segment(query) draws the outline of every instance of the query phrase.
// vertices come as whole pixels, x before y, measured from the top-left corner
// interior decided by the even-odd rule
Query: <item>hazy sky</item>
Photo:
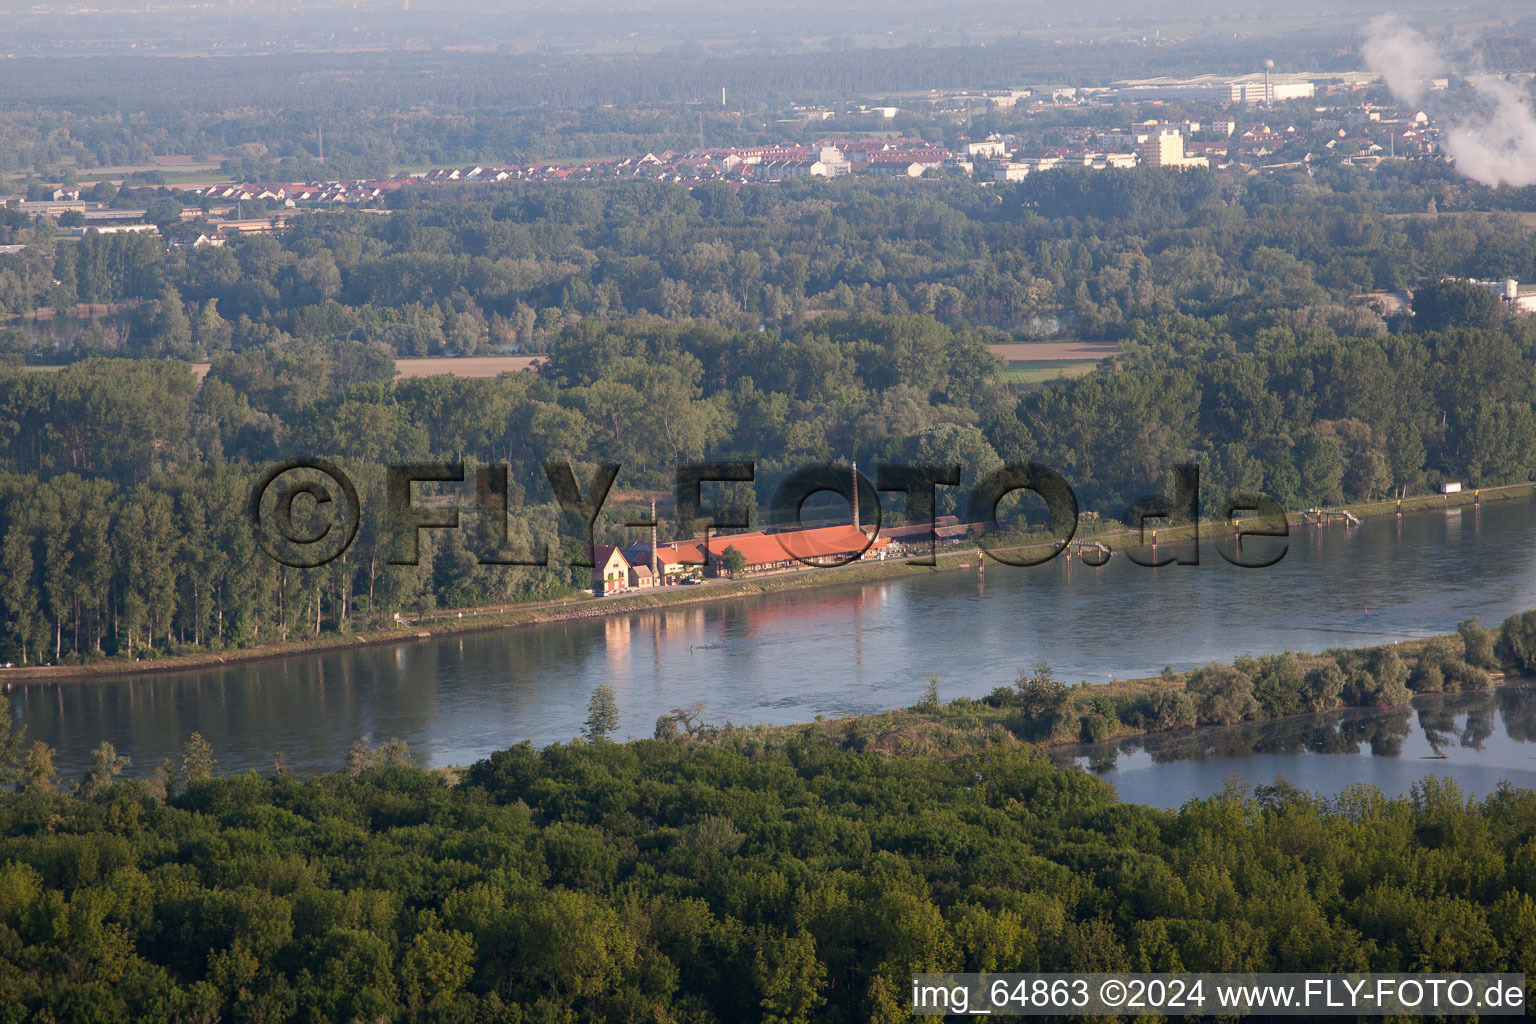
[[[646,48],[684,42],[739,46],[763,39],[838,39],[854,46],[984,42],[1018,37],[1125,35],[1165,31],[1174,38],[1212,34],[1265,35],[1312,29],[1351,30],[1383,12],[1407,13],[1431,25],[1509,20],[1532,11],[1531,3],[1456,7],[1416,0],[1291,0],[1282,6],[1267,0],[903,0],[753,0],[731,5],[690,0],[651,0],[641,3],[600,0],[226,0],[153,0],[148,4],[126,0],[0,0],[7,31],[0,37],[0,51],[35,52],[53,46],[92,50],[136,49],[153,51],[268,46],[328,47],[456,44],[541,45],[559,48],[604,43]]]

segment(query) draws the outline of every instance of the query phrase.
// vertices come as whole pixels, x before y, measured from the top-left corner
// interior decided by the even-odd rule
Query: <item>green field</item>
[[[1076,378],[1088,374],[1098,363],[1093,360],[1049,360],[1045,361],[1010,362],[1002,377],[1006,382],[1017,385],[1036,385],[1046,381],[1067,378]]]

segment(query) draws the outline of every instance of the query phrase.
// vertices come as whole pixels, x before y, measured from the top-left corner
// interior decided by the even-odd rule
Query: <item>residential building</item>
[[[622,592],[630,589],[629,582],[632,568],[620,549],[614,546],[597,546],[589,549],[590,560],[593,564],[592,575],[592,589],[596,595],[605,596]]]
[[[1178,130],[1163,130],[1148,137],[1138,148],[1138,154],[1143,164],[1150,167],[1168,167],[1183,168],[1208,166],[1208,160],[1204,157],[1185,156],[1182,135]]]
[[[990,135],[983,141],[967,143],[966,153],[973,158],[981,158],[996,159],[1006,157],[1008,150],[1008,142],[1001,136],[995,133]]]
[[[684,576],[698,576],[702,574],[705,561],[702,541],[686,541],[659,545],[655,548],[653,586],[677,584]],[[652,549],[650,544],[637,542],[626,546],[622,553],[631,566],[645,566],[649,572],[652,561]]]

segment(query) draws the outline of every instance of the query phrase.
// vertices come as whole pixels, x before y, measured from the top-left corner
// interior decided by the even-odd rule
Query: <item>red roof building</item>
[[[734,547],[746,560],[742,575],[797,568],[807,564],[837,565],[882,552],[890,543],[889,539],[877,536],[873,541],[866,532],[849,525],[773,533],[757,532],[710,537],[709,558],[711,573],[718,575],[725,573],[725,554]]]

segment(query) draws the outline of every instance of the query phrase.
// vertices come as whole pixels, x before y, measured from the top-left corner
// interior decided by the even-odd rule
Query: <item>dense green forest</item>
[[[390,566],[380,463],[439,458],[510,463],[511,545],[521,552],[556,543],[554,498],[541,463],[570,459],[584,482],[600,460],[621,463],[621,484],[670,490],[677,462],[730,456],[756,461],[759,510],[789,471],[816,460],[962,464],[969,482],[1003,462],[1040,461],[1065,473],[1085,507],[1119,517],[1173,466],[1192,459],[1202,466],[1202,496],[1209,511],[1233,494],[1264,490],[1286,505],[1382,497],[1450,477],[1476,487],[1527,480],[1536,469],[1531,334],[1519,325],[1361,338],[1270,328],[1220,359],[1211,354],[1236,345],[1205,321],[1147,324],[1115,363],[1085,377],[1018,394],[999,380],[998,363],[976,335],[924,317],[829,317],[785,336],[647,321],[568,328],[544,371],[488,379],[430,378],[390,382],[390,361],[356,342],[356,357],[294,342],[222,357],[199,390],[184,364],[161,360],[89,360],[52,372],[15,369],[0,374],[0,421],[8,476],[0,478],[0,602],[4,642],[19,663],[187,644],[240,644],[289,636],[295,628],[343,628],[421,607],[478,605],[559,594],[569,581],[552,570],[478,567],[469,532],[429,532],[420,568]],[[263,466],[294,455],[340,456],[358,480],[367,510],[357,545],[324,570],[292,571],[267,560],[252,540],[244,502]],[[628,516],[616,505],[598,525],[600,540],[622,541]],[[953,511],[956,492],[945,490],[939,511]]]
[[[1409,288],[1442,275],[1536,279],[1536,234],[1508,212],[1536,208],[1536,189],[1489,189],[1460,180],[1445,164],[1423,162],[1375,172],[1344,166],[1270,177],[1142,169],[1109,175],[1062,170],[998,188],[962,180],[882,184],[850,179],[742,188],[645,183],[415,187],[395,192],[391,214],[327,212],[298,218],[281,237],[246,237],[226,247],[171,250],[149,236],[108,235],[55,245],[49,220],[37,225],[15,210],[0,212],[0,244],[38,244],[0,259],[0,314],[110,301],[128,308],[104,322],[57,324],[52,335],[14,325],[0,331],[2,347],[38,358],[57,345],[68,352],[204,357],[286,336],[321,342],[350,337],[381,341],[401,355],[470,353],[507,345],[540,349],[567,323],[651,314],[754,328],[832,312],[921,313],[1022,336],[1122,337],[1138,319],[1167,312],[1237,318],[1236,328],[1328,326],[1350,335],[1375,333],[1382,321],[1351,296],[1377,289]],[[1442,211],[1487,211],[1490,215],[1417,217],[1432,202]],[[151,208],[155,190],[138,188],[127,201]],[[186,316],[188,324],[154,321],[161,312]],[[200,230],[193,221],[172,232]]]
[[[0,212],[0,664],[71,664],[233,650],[388,626],[400,613],[574,598],[588,578],[544,464],[567,463],[583,486],[607,463],[622,467],[594,539],[615,544],[684,460],[753,461],[755,481],[713,492],[764,509],[787,474],[812,462],[962,464],[965,485],[1002,463],[1038,462],[1064,473],[1083,508],[1114,521],[1186,463],[1199,466],[1203,513],[1257,490],[1292,508],[1536,479],[1536,328],[1465,277],[1536,280],[1536,189],[1484,189],[1425,159],[1357,169],[1326,157],[1263,176],[1206,171],[1048,172],[1020,182],[827,180],[764,187],[641,182],[403,188],[381,210],[302,213],[281,234],[192,247],[205,225],[147,176],[90,197],[148,213],[166,234],[58,236],[65,223]],[[337,773],[300,780],[277,752],[270,771],[227,776],[201,735],[161,765],[132,765],[105,741],[83,779],[65,780],[0,699],[0,1023],[375,1022],[859,1024],[906,1020],[912,971],[1536,971],[1536,793],[1503,786],[1479,802],[1433,777],[1399,800],[1359,785],[1326,799],[1277,783],[1163,810],[1122,804],[1101,780],[1051,765],[1047,745],[1285,719],[1320,749],[1393,748],[1414,695],[1528,700],[1524,684],[1495,678],[1536,673],[1536,612],[1394,647],[1248,657],[1154,680],[1070,686],[1041,663],[985,697],[940,702],[940,679],[915,709],[780,728],[706,724],[698,707],[661,716],[653,739],[617,745],[613,691],[599,686],[583,739],[538,750],[524,743],[461,769],[424,770],[404,743],[358,741]],[[691,46],[659,57],[400,53],[212,60],[0,60],[0,171],[51,181],[172,153],[222,157],[229,175],[289,179],[382,174],[401,165],[505,161],[815,137],[819,123],[774,123],[796,105],[955,85],[1098,81],[1188,68],[1354,67],[1359,40],[1309,33],[1147,45],[1005,41],[1000,45],[725,57]],[[291,569],[264,555],[250,521],[252,486],[270,466],[291,457],[330,458],[356,481],[363,508],[355,544],[322,569]],[[423,532],[418,565],[395,565],[383,467],[432,460],[507,465],[508,514],[465,513],[463,529]],[[1053,339],[1113,340],[1120,352],[1077,378],[1020,386],[991,345]],[[953,116],[910,98],[890,127],[954,146],[962,136],[1073,122],[1073,111]],[[395,377],[397,357],[544,354],[540,368],[489,379]],[[1488,40],[1490,67],[1530,64],[1530,31]],[[551,568],[483,563],[494,549],[553,553]],[[421,502],[471,501],[469,486],[418,489]],[[1365,293],[1414,290],[1410,313]],[[664,500],[662,533],[686,529]],[[1384,712],[1346,725],[1346,707]],[[937,511],[963,510],[951,487]]]
[[[1532,971],[1536,955],[1536,794],[1504,787],[1482,802],[1469,802],[1452,783],[1428,779],[1402,800],[1356,785],[1325,801],[1282,784],[1189,803],[1178,813],[1116,803],[1108,786],[1080,772],[1059,770],[1007,730],[934,725],[964,713],[957,705],[905,714],[893,729],[871,731],[862,720],[618,744],[606,741],[503,750],[454,779],[414,768],[401,744],[355,747],[342,773],[301,781],[284,771],[216,778],[216,753],[196,737],[149,782],[122,781],[123,760],[105,743],[77,792],[65,796],[43,748],[5,750],[5,765],[21,790],[0,800],[0,1020],[74,1021],[652,1021],[879,1022],[909,1019],[907,988],[912,971]],[[893,753],[925,728],[936,729],[927,752]],[[1017,713],[1037,691],[1021,676]]]
[[[381,464],[432,458],[510,463],[511,546],[571,555],[581,538],[561,535],[543,462],[571,460],[583,482],[602,461],[622,465],[619,487],[670,491],[677,463],[701,458],[754,460],[757,488],[737,496],[763,510],[788,471],[814,461],[962,463],[969,483],[1000,462],[1038,461],[1066,475],[1084,508],[1117,518],[1179,463],[1197,462],[1208,514],[1230,495],[1263,490],[1287,507],[1416,493],[1450,478],[1474,487],[1526,481],[1536,472],[1536,333],[1485,291],[1435,276],[1536,277],[1536,234],[1505,215],[1399,219],[1380,212],[1406,190],[1452,188],[1429,167],[1359,193],[1198,173],[1046,174],[1000,192],[955,182],[918,196],[858,184],[742,190],[651,185],[493,189],[469,203],[415,202],[392,213],[302,217],[284,236],[167,253],[156,240],[117,234],[1,258],[0,292],[24,308],[32,294],[121,303],[120,314],[78,327],[68,366],[0,369],[0,653],[16,663],[247,644],[389,620],[395,611],[557,597],[578,581],[562,570],[478,567],[471,535],[429,532],[420,569],[389,566],[383,517],[367,515],[358,545],[325,570],[291,571],[266,560],[249,538],[242,496],[266,464],[303,455],[341,458],[377,510]],[[1041,336],[1048,319],[1119,340],[1123,352],[1086,377],[1018,390],[988,343]],[[548,351],[545,367],[494,379],[392,379],[396,355],[487,352],[495,346]],[[1383,316],[1354,294],[1414,284],[1416,316]],[[600,542],[633,539],[617,506],[597,523]],[[199,386],[181,361],[153,356],[209,357],[213,369]],[[36,329],[11,327],[11,339],[30,346]],[[954,511],[957,491],[942,490],[940,513]]]
[[[595,539],[613,544],[683,460],[752,460],[755,481],[715,492],[764,508],[788,473],[811,462],[962,464],[967,485],[1001,463],[1042,462],[1066,475],[1084,509],[1118,519],[1183,463],[1199,465],[1204,513],[1237,494],[1263,491],[1290,508],[1536,478],[1536,329],[1480,288],[1441,276],[1536,280],[1536,190],[1484,189],[1427,160],[1363,170],[1322,160],[1294,173],[1054,172],[995,187],[962,180],[797,182],[771,188],[629,182],[403,189],[384,211],[302,214],[280,235],[180,246],[202,229],[164,189],[102,186],[92,198],[149,211],[167,235],[57,238],[58,223],[1,211],[0,301],[0,663],[67,663],[213,652],[386,626],[397,613],[569,598],[587,578],[543,464],[567,462],[584,485],[604,463],[622,466]],[[180,758],[136,767],[103,742],[86,777],[65,781],[0,700],[0,1023],[441,1021],[828,1024],[906,1020],[912,971],[1536,971],[1536,794],[1504,785],[1480,802],[1433,778],[1398,800],[1362,785],[1325,799],[1277,784],[1191,802],[1177,812],[1122,804],[1101,780],[1050,764],[1045,745],[1258,722],[1354,707],[1400,709],[1415,695],[1478,690],[1491,703],[1495,676],[1536,673],[1536,611],[1404,646],[1255,657],[1113,686],[1066,685],[1042,663],[983,698],[939,702],[939,679],[915,709],[776,729],[706,725],[695,707],[661,716],[653,740],[613,744],[613,692],[599,687],[583,739],[537,751],[524,743],[463,769],[424,771],[404,743],[359,740],[337,773],[300,780],[277,753],[270,772],[222,776],[216,750],[194,733]],[[783,55],[756,63],[683,54],[589,61],[416,53],[377,73],[377,57],[270,57],[255,75],[231,61],[83,62],[50,77],[29,60],[0,61],[0,172],[138,162],[163,153],[221,154],[241,176],[375,174],[396,166],[808,137],[813,126],[764,129],[761,119],[798,99],[1045,75],[1090,80],[1169,70],[1192,49],[1020,43],[996,47]],[[309,455],[332,459],[358,483],[364,514],[353,546],[322,569],[289,569],[263,554],[250,522],[251,487],[274,462]],[[393,565],[384,466],[433,460],[507,465],[508,515],[466,513],[463,529],[424,532],[418,565]],[[1121,351],[1083,377],[1021,387],[989,345],[1051,339],[1113,339]],[[540,368],[489,379],[394,377],[397,356],[543,353]],[[1208,65],[1247,71],[1262,56],[1352,65],[1358,41],[1226,40]],[[1391,716],[1315,730],[1308,742],[1390,749],[1402,731]],[[996,111],[965,125],[915,107],[897,127],[940,141],[1014,125]],[[520,556],[551,550],[550,569],[482,563],[498,542]],[[1491,45],[1495,65],[1525,58],[1529,32]],[[1414,289],[1412,316],[1363,293]],[[722,84],[753,114],[712,110]]]

